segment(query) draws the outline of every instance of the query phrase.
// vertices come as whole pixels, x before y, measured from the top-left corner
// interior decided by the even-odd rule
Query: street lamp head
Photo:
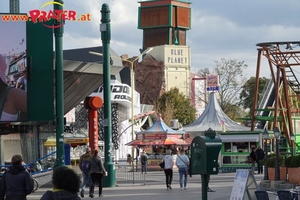
[[[274,130],[274,134],[277,140],[278,139],[280,138],[280,132],[277,126],[276,128],[275,126]]]
[[[151,52],[153,48],[152,47],[148,49],[147,49],[138,56],[132,61],[130,62],[132,63],[139,59],[140,57],[150,52],[150,50]]]
[[[151,48],[147,49],[142,53],[143,55],[148,53],[153,50],[152,46]]]
[[[264,131],[263,136],[264,134],[264,139],[269,139],[269,134],[267,129],[265,127]]]
[[[292,133],[291,131],[290,136],[291,141],[294,141],[295,140],[295,136],[293,132]]]
[[[103,54],[98,52],[89,51],[89,54],[91,54],[99,56],[103,56]]]

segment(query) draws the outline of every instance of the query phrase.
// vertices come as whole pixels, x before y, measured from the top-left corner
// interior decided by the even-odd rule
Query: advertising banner
[[[27,93],[28,89],[27,84],[27,57],[26,53],[27,49],[26,44],[26,21],[8,21],[0,20],[0,28],[1,32],[0,41],[0,107],[0,122],[22,122],[27,121]],[[24,14],[20,14],[19,17],[24,16]]]

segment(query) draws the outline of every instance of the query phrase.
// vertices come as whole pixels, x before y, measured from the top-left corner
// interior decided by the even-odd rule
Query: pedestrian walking
[[[172,151],[170,150],[166,150],[166,154],[162,160],[163,163],[164,161],[164,171],[166,179],[166,184],[167,190],[171,190],[173,188],[171,187],[173,176],[173,170],[174,160],[171,154]]]
[[[255,151],[257,158],[257,164],[258,170],[258,174],[263,174],[263,163],[265,154],[263,150],[262,151],[261,146],[258,146],[257,150]]]
[[[186,190],[188,173],[189,161],[189,159],[185,153],[184,149],[180,149],[178,156],[177,154],[176,163],[177,168],[178,166],[179,176],[179,181],[181,190]]]
[[[132,165],[133,161],[132,156],[129,154],[127,154],[127,161],[128,165]]]
[[[144,151],[141,153],[141,160],[140,158],[141,162],[141,172],[143,175],[143,173],[147,174],[147,162],[148,158]]]
[[[83,180],[81,188],[80,195],[83,199],[84,195],[84,191],[88,182],[89,186],[93,183],[92,182],[90,174],[90,167],[91,169],[90,159],[92,158],[91,151],[90,147],[88,147],[85,153],[80,158],[79,163],[79,167],[82,173]]]
[[[26,169],[22,165],[23,160],[21,155],[14,155],[11,160],[12,167],[11,165],[8,170],[3,174],[0,184],[0,200],[27,200],[26,196],[30,194],[33,190],[33,181],[30,175]]]
[[[256,150],[254,146],[251,148],[251,152],[249,156],[250,157],[251,169],[254,174],[255,174],[255,164],[257,160],[257,156],[255,152],[255,150]]]
[[[75,171],[65,166],[61,166],[54,169],[52,177],[53,189],[52,191],[49,190],[44,193],[40,200],[61,200],[65,199],[72,200],[81,200],[81,199],[78,195],[78,194],[80,187],[80,178],[76,173]]]
[[[94,196],[94,190],[96,182],[98,181],[99,189],[99,197],[103,197],[102,192],[103,187],[102,182],[102,180],[103,176],[107,176],[107,172],[104,167],[103,162],[102,162],[97,150],[95,150],[93,154],[93,156],[90,160],[91,167],[90,169],[90,173],[92,181],[92,183],[90,187],[90,193],[89,197],[93,198]]]

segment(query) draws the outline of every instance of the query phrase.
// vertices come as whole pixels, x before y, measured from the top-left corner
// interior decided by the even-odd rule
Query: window
[[[234,142],[232,143],[233,147],[233,151],[231,152],[249,152],[249,142]]]
[[[247,162],[247,155],[235,156],[237,155],[231,155],[227,156],[223,156],[223,164],[246,164]]]
[[[224,143],[224,151],[227,152],[232,152],[232,150],[231,143]]]

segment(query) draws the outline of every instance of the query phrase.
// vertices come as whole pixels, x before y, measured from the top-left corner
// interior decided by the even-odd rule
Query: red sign
[[[144,139],[165,139],[166,138],[166,134],[165,133],[161,134],[146,133],[144,135]]]
[[[219,84],[218,75],[209,75],[211,76],[207,76],[207,87],[210,87],[219,86]]]

